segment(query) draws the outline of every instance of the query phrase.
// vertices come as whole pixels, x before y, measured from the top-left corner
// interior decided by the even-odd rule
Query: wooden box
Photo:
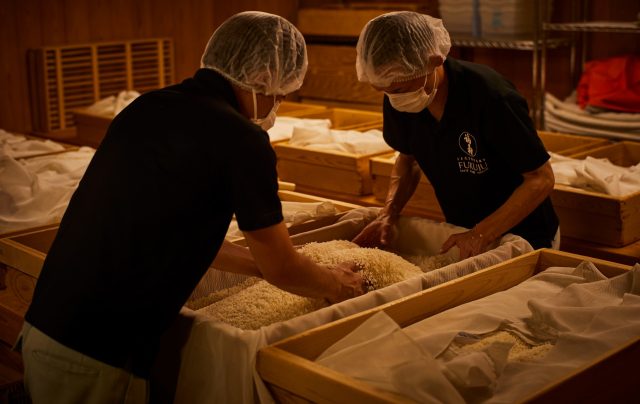
[[[420,180],[415,192],[408,202],[403,211],[406,214],[413,214],[438,220],[444,220],[444,215],[435,194],[434,189],[424,174],[422,172]],[[370,166],[373,184],[373,192],[377,200],[384,202],[386,199],[390,181],[391,173],[395,160],[395,153],[371,158],[370,162]]]
[[[340,195],[367,195],[372,193],[372,183],[369,164],[369,159],[383,153],[366,154],[362,155],[335,151],[316,150],[309,148],[293,146],[286,142],[273,144],[278,160],[277,167],[279,178],[286,181],[295,183],[298,191],[314,194],[329,195],[339,199]]]
[[[336,215],[317,218],[302,223],[291,225],[288,229],[289,234],[292,235],[320,228],[335,223],[344,213],[362,206],[354,204],[306,194],[294,191],[284,190],[279,190],[280,200],[290,202],[315,203],[322,202],[331,202],[338,213]],[[246,246],[246,241],[244,237],[239,237],[229,240],[233,243]]]
[[[548,151],[560,154],[566,156],[572,156],[573,154],[582,152],[612,143],[608,140],[602,138],[561,133],[544,131],[538,131],[538,134],[544,145]]]
[[[378,128],[382,127],[383,118],[382,113],[378,112],[343,108],[328,108],[322,111],[318,111],[300,114],[295,117],[299,118],[320,119],[327,119],[331,120],[331,128],[339,130],[360,130],[364,128],[369,129]]]
[[[559,217],[561,232],[563,236],[579,239],[616,247],[624,246],[640,240],[640,191],[624,196],[613,196],[575,188],[564,185],[556,184],[552,196],[553,205]],[[631,166],[640,162],[640,143],[628,141],[623,141],[572,155],[573,158],[585,158],[589,156],[597,158],[607,158],[614,164],[621,166]]]
[[[403,328],[443,311],[517,285],[540,271],[552,266],[576,266],[585,259],[593,262],[604,275],[610,277],[626,272],[630,267],[614,263],[547,249],[541,249],[432,288],[351,316],[283,340],[260,350],[257,357],[257,371],[279,402],[384,403],[414,402],[405,397],[385,391],[315,363],[315,359],[327,348],[353,330],[374,314],[382,310]],[[597,358],[591,363],[554,382],[527,399],[532,401],[545,402],[583,401],[598,402],[614,394],[618,397],[637,397],[635,374],[628,369],[640,359],[640,339],[637,338],[608,352],[606,356]]]
[[[76,130],[76,141],[81,144],[96,147],[100,144],[113,118],[111,114],[101,114],[93,112],[87,107],[74,109]],[[297,102],[285,101],[280,104],[277,114],[281,116],[297,117],[303,115],[321,112],[328,108],[322,105],[299,103]]]
[[[25,314],[31,302],[36,282],[40,272],[45,257],[57,231],[57,226],[44,226],[28,230],[10,233],[0,238],[0,325],[0,341],[10,345],[14,344],[22,327]]]
[[[80,144],[90,146],[96,148],[98,147],[105,135],[107,130],[113,119],[113,115],[109,114],[102,114],[93,112],[87,107],[78,108],[73,111],[75,117],[76,135],[76,141]]]
[[[326,111],[327,107],[323,105],[304,103],[289,101],[282,101],[277,111],[278,116],[298,117],[298,116],[316,112]]]
[[[174,72],[173,41],[168,38],[151,38],[135,40],[110,42],[102,42],[46,47],[28,50],[28,58],[30,89],[30,97],[34,131],[47,137],[59,139],[73,139],[75,135],[73,109],[90,105],[99,100],[125,90],[135,90],[141,93],[156,88],[160,88],[173,83]]]

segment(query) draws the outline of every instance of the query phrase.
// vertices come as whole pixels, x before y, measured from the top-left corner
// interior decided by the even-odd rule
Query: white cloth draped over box
[[[53,223],[60,220],[66,209],[70,199],[96,150],[88,147],[82,147],[78,150],[50,155],[17,160],[7,155],[0,155],[0,234],[11,231]]]
[[[614,164],[605,158],[594,158],[589,156],[584,159],[575,159],[550,152],[551,157],[550,162],[554,172],[556,183],[597,192],[603,193],[614,196],[623,196],[640,191],[640,163],[630,167],[622,167]]]
[[[43,140],[35,139],[29,139],[23,135],[11,133],[4,130],[0,129],[0,156],[8,156],[14,158],[23,158],[46,153],[62,151],[65,149],[63,145],[48,139]]]
[[[375,129],[365,131],[349,130],[333,130],[328,128],[308,127],[294,127],[292,136],[288,145],[320,150],[335,151],[360,155],[377,154],[394,151],[386,143],[383,138],[382,131]]]
[[[640,140],[640,113],[606,112],[592,113],[586,110],[581,109],[576,102],[576,93],[574,92],[563,102],[549,93],[545,93],[545,126],[547,130],[553,130],[561,132],[595,136],[624,140]]]
[[[319,310],[311,313],[255,330],[241,330],[194,312],[186,311],[195,318],[187,332],[189,336],[181,349],[181,363],[175,399],[176,403],[232,402],[237,403],[272,402],[272,397],[261,381],[255,369],[255,356],[260,348],[295,334],[383,304],[517,256],[532,250],[528,242],[518,236],[507,234],[489,251],[407,280]],[[399,224],[399,236],[393,250],[404,255],[437,255],[444,241],[452,234],[466,230],[446,223],[433,222],[427,219],[403,217]],[[318,242],[339,239],[351,240],[375,216],[379,208],[363,208],[350,211],[334,224],[320,229],[292,236],[294,244],[299,245],[314,241]],[[447,253],[458,259],[458,251],[454,248]],[[232,273],[230,278],[237,283],[242,277]]]
[[[383,312],[376,314],[351,333],[330,347],[318,358],[318,362],[330,368],[380,387],[406,395],[419,402],[440,401],[450,403],[477,402],[518,402],[546,385],[567,375],[613,348],[640,336],[640,263],[627,273],[608,280],[591,262],[584,262],[576,267],[552,267],[512,288],[440,313],[402,329]],[[513,344],[494,342],[477,351],[444,360],[445,354],[456,340],[482,339],[486,335],[502,331],[512,333],[533,346],[551,344],[545,355],[524,361],[507,359]]]
[[[329,201],[317,202],[305,202],[281,201],[282,205],[283,221],[287,227],[298,224],[317,218],[332,216],[338,213],[337,209],[333,203]],[[243,237],[243,232],[239,229],[238,224],[234,217],[227,232],[226,238],[231,239],[239,237]]]
[[[287,140],[291,138],[295,127],[315,129],[327,129],[331,127],[332,123],[330,119],[322,119],[300,118],[281,116],[277,116],[273,127],[267,131],[271,142]]]

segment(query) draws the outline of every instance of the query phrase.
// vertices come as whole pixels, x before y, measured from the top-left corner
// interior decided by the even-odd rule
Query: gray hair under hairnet
[[[220,25],[210,38],[201,60],[201,66],[216,71],[241,88],[269,95],[285,95],[300,88],[306,73],[308,63],[304,38],[295,26],[282,17],[264,12],[250,11],[236,14]]]
[[[360,34],[356,49],[357,50],[356,69],[359,82],[366,82],[379,87],[388,87],[391,83],[410,80],[430,73],[445,60],[451,46],[449,35],[441,20],[427,15],[409,11],[400,11],[380,15],[367,23]]]

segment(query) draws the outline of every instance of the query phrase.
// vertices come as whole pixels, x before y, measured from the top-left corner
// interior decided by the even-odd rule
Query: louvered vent
[[[29,67],[34,131],[42,133],[66,132],[73,127],[73,109],[89,105],[101,99],[125,90],[135,90],[141,93],[171,84],[174,80],[173,45],[171,39],[161,38],[140,40],[47,47],[29,50]]]

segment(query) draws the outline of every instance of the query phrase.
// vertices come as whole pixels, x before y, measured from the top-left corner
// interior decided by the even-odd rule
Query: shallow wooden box
[[[314,194],[332,194],[361,195],[372,194],[372,181],[370,171],[370,158],[385,153],[363,154],[355,154],[336,151],[316,150],[308,148],[289,145],[289,141],[273,144],[278,160],[277,167],[279,178],[285,181],[296,183],[296,189],[302,192]]]
[[[91,112],[90,107],[84,107],[73,110],[76,128],[76,141],[81,144],[93,147],[98,147],[105,135],[108,128],[112,121],[114,116],[110,114],[102,114]]]
[[[0,240],[0,325],[0,340],[10,345],[14,343],[22,327],[24,316],[32,298],[35,285],[45,257],[57,232],[57,225],[50,225],[6,234]]]
[[[544,131],[538,131],[538,134],[544,145],[548,151],[567,156],[572,156],[573,154],[582,152],[612,143],[608,140],[602,138],[561,133]]]
[[[323,105],[307,103],[303,103],[290,101],[284,101],[280,103],[276,114],[280,116],[297,117],[301,115],[305,115],[310,113],[321,112],[327,109],[327,107]]]
[[[74,109],[76,128],[76,139],[80,144],[96,147],[100,144],[113,118],[111,114],[98,114],[90,111],[88,107],[83,108]],[[283,101],[278,108],[277,115],[284,116],[297,117],[309,114],[324,112],[328,107],[322,105],[301,103],[289,101]]]
[[[435,194],[434,189],[424,174],[421,172],[421,177],[418,185],[413,195],[407,203],[403,211],[404,212],[439,220],[444,220],[444,215]],[[391,172],[395,162],[394,153],[371,158],[370,166],[373,184],[373,193],[376,199],[383,202],[386,200],[388,190],[390,182]]]
[[[324,350],[351,332],[372,315],[382,310],[402,327],[407,326],[443,311],[517,285],[537,273],[551,266],[576,266],[585,259],[593,262],[604,275],[611,277],[627,271],[630,267],[614,263],[547,249],[540,249],[480,271],[398,300],[288,338],[260,350],[257,357],[257,370],[278,402],[358,403],[385,403],[414,402],[405,397],[382,390],[313,362]],[[640,339],[636,338],[608,353],[530,396],[524,401],[545,402],[612,402],[616,398],[627,398],[637,396],[635,373],[630,370],[640,358]]]
[[[325,110],[299,114],[295,117],[301,118],[320,119],[327,119],[331,120],[331,128],[339,130],[354,130],[382,128],[383,117],[381,112],[368,111],[345,108],[326,108]]]
[[[562,235],[576,239],[584,240],[616,247],[625,246],[640,240],[640,191],[622,197],[603,194],[556,184],[552,196],[553,205],[559,217]],[[572,155],[575,159],[590,156],[597,158],[607,158],[614,164],[626,167],[640,163],[640,142],[623,141]]]

